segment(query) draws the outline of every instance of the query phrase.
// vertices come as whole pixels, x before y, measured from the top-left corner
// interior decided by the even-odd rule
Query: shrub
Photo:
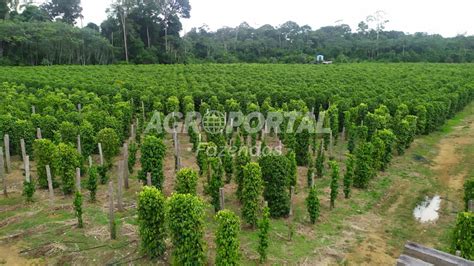
[[[146,179],[147,173],[151,173],[152,185],[156,187],[161,190],[164,181],[163,164],[164,159],[166,151],[166,147],[163,142],[163,140],[154,136],[146,136],[143,141],[141,148],[141,157],[140,159],[142,168],[139,174],[139,178],[146,184]]]
[[[339,183],[339,168],[338,164],[334,161],[330,161],[329,163],[332,171],[331,176],[331,181],[330,186],[331,190],[330,195],[330,201],[331,209],[335,207],[335,200],[337,199],[339,186],[338,181]]]
[[[204,204],[198,197],[188,194],[173,194],[168,201],[168,223],[171,234],[172,241],[174,249],[172,253],[173,261],[173,265],[205,265],[206,263],[205,259],[204,228]]]
[[[165,198],[157,188],[153,187],[145,186],[138,196],[138,206],[137,210],[138,216],[138,222],[140,241],[140,247],[143,252],[152,258],[155,258],[163,255],[166,249],[165,240],[166,236],[165,223]]]
[[[269,216],[270,218],[270,210],[266,205],[263,209],[262,213],[262,217],[258,224],[259,231],[258,234],[259,241],[257,250],[260,256],[259,260],[262,264],[263,263],[267,260],[267,252],[269,244],[269,237],[270,221]]]
[[[111,165],[112,161],[112,158],[118,154],[120,146],[120,140],[115,130],[110,128],[104,128],[97,133],[96,139],[97,143],[101,143],[103,154],[106,164],[107,165]]]
[[[313,225],[316,222],[320,214],[320,202],[318,197],[317,192],[316,186],[313,185],[311,188],[309,193],[306,199],[306,203],[308,212],[309,213],[310,221]]]
[[[243,167],[248,164],[251,160],[248,148],[246,147],[242,147],[244,148],[240,149],[236,157],[235,158],[235,174],[237,186],[237,190],[236,193],[239,200],[242,201],[242,194],[243,184],[244,172]]]
[[[229,184],[232,178],[232,175],[234,171],[234,159],[228,148],[224,148],[224,153],[222,159],[223,164],[225,172],[226,178],[225,182],[228,184]]]
[[[136,156],[138,149],[137,144],[136,146],[135,142],[131,142],[129,146],[128,147],[128,165],[129,173],[132,174],[134,170],[134,167],[136,163]]]
[[[97,184],[98,178],[98,172],[97,167],[91,167],[88,172],[88,178],[86,186],[87,188],[90,192],[90,200],[91,202],[95,202],[96,200]]]
[[[57,146],[58,152],[56,153],[55,164],[55,170],[57,174],[61,177],[61,186],[62,190],[65,195],[69,195],[73,193],[74,189],[74,182],[76,174],[76,168],[80,166],[80,156],[75,148],[67,144],[61,143]]]
[[[176,181],[175,190],[177,193],[184,194],[189,194],[196,195],[197,184],[198,180],[198,174],[197,172],[190,168],[183,168],[177,173],[176,177]]]
[[[312,163],[310,160],[310,163],[308,167],[307,176],[307,186],[310,187],[312,186],[312,184],[314,176],[314,168]]]
[[[99,173],[99,178],[100,184],[106,184],[108,182],[109,178],[108,174],[107,173],[108,170],[106,166],[98,166],[97,169],[98,175]]]
[[[373,147],[370,141],[362,144],[357,148],[355,162],[354,182],[354,186],[358,188],[367,188],[369,181],[372,176],[372,153]]]
[[[26,197],[26,201],[29,202],[33,202],[33,196],[36,190],[35,184],[33,180],[30,180],[30,182],[27,182],[26,179],[23,183],[23,191],[22,195]]]
[[[51,174],[51,178],[54,186],[55,184],[54,174],[55,172],[53,163],[57,152],[57,148],[55,144],[51,141],[47,139],[38,139],[34,141],[33,147],[34,154],[38,176],[38,184],[40,188],[48,188],[48,183],[46,169],[46,165],[50,165]]]
[[[244,175],[242,195],[242,201],[243,205],[242,210],[242,216],[245,222],[253,226],[257,225],[259,206],[259,201],[262,193],[263,187],[262,174],[260,166],[256,163],[248,163],[244,168]]]
[[[474,200],[474,176],[473,178],[467,179],[464,184],[464,197],[465,207],[465,211],[468,211],[469,203],[470,200]]]
[[[288,215],[290,209],[289,180],[289,168],[290,162],[286,156],[282,155],[269,155],[260,158],[259,163],[262,171],[262,175],[264,182],[264,197],[267,202],[272,217],[283,217]]]
[[[219,158],[214,157],[209,159],[209,163],[211,172],[210,179],[208,187],[208,191],[211,197],[211,201],[214,208],[216,212],[220,209],[220,200],[219,189],[224,186],[223,181],[223,169],[222,164]]]
[[[75,215],[78,221],[78,228],[83,228],[83,221],[82,216],[83,212],[82,207],[83,200],[81,192],[77,191],[76,190],[73,205],[74,205]]]
[[[382,129],[384,130],[378,130],[375,135],[375,138],[379,138],[384,142],[384,146],[385,150],[383,156],[382,155],[381,170],[384,172],[391,161],[393,157],[393,147],[395,143],[396,139],[395,135],[391,130],[387,129]]]
[[[217,213],[215,218],[218,224],[216,232],[216,246],[217,250],[216,261],[215,260],[216,265],[239,265],[240,256],[239,251],[240,243],[239,239],[240,227],[240,218],[231,211],[227,210],[222,210]]]
[[[456,226],[454,227],[451,250],[453,253],[458,250],[461,252],[461,256],[469,260],[474,260],[474,213],[470,212],[460,212],[457,216]]]
[[[348,154],[347,156],[346,169],[346,174],[345,172],[343,183],[344,187],[343,191],[346,199],[350,198],[352,183],[353,185],[354,173],[354,163],[355,165],[354,157],[352,154]]]

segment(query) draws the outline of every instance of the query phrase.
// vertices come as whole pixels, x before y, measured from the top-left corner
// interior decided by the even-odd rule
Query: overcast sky
[[[192,7],[191,18],[182,20],[185,33],[193,27],[199,27],[206,23],[212,31],[224,26],[234,27],[245,21],[254,27],[270,24],[276,26],[290,20],[297,22],[301,26],[306,24],[315,29],[324,26],[335,25],[341,22],[350,25],[353,30],[357,29],[357,24],[371,14],[378,10],[385,11],[390,22],[385,27],[390,30],[398,30],[410,33],[419,32],[438,33],[446,37],[450,37],[462,34],[474,35],[474,0],[389,0],[329,0],[325,1],[309,0],[293,0],[289,1],[275,0],[189,0]],[[106,17],[105,9],[110,6],[111,0],[82,0],[84,23],[93,22],[99,25]]]

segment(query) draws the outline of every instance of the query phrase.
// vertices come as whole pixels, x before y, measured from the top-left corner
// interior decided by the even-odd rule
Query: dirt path
[[[412,206],[406,203],[416,196],[410,188],[412,180],[404,178],[396,178],[380,205],[386,205],[386,211],[382,212],[376,208],[369,213],[360,217],[350,220],[351,227],[364,239],[352,246],[344,259],[351,265],[369,264],[386,265],[393,265],[396,259],[399,255],[402,247],[395,247],[389,244],[391,236],[387,230],[389,223],[392,223],[393,217],[402,210],[406,213],[410,213]],[[433,176],[424,176],[424,178],[432,178],[441,184],[443,191],[437,191],[441,194],[452,199],[460,199],[464,182],[470,167],[474,164],[474,158],[463,152],[463,149],[474,146],[474,108],[471,108],[468,115],[461,121],[459,126],[453,127],[451,132],[441,138],[435,149],[436,156],[432,159],[430,169]],[[451,207],[444,203],[440,215],[449,215]],[[405,157],[413,156],[413,150],[420,144],[416,142],[411,149],[407,151]],[[415,225],[424,229],[420,234],[424,234],[430,225]],[[438,243],[421,243],[432,246]],[[391,197],[390,202],[382,202]],[[419,173],[411,173],[415,176]]]

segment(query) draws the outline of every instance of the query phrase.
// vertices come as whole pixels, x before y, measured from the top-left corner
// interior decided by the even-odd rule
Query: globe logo
[[[213,134],[222,133],[225,128],[226,124],[226,118],[224,114],[222,112],[213,110],[214,111],[210,111],[203,116],[202,121],[202,126],[205,131],[210,134]]]

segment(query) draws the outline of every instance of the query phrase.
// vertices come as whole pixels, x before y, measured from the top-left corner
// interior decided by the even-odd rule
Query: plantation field
[[[2,181],[8,194],[0,196],[0,264],[167,264],[203,258],[203,264],[215,264],[222,260],[222,247],[216,244],[222,235],[222,222],[214,217],[221,206],[219,188],[224,192],[224,207],[237,215],[241,223],[237,234],[240,265],[285,265],[364,264],[393,265],[408,240],[453,253],[452,234],[458,212],[464,212],[463,183],[474,175],[474,74],[474,64],[382,64],[304,65],[211,65],[0,67],[0,138],[8,134],[12,169],[1,166],[5,177]],[[170,122],[187,128],[189,132],[165,133],[147,132],[147,125],[154,117],[196,111],[203,115],[215,110],[225,113],[227,125],[230,112],[286,114],[280,129],[253,133],[245,127],[231,124],[231,133],[208,132],[194,120],[188,125],[184,118],[172,118]],[[192,223],[192,235],[203,239],[193,243],[203,247],[202,251],[179,253],[175,230],[179,230],[178,216],[186,211],[175,191],[191,193],[193,218],[180,217],[185,225]],[[413,209],[425,196],[440,195],[443,199],[438,220],[432,223],[420,223],[412,216]],[[267,258],[262,261],[259,251],[265,210],[265,200],[270,212]],[[116,239],[110,237],[110,208],[108,183],[113,187]],[[314,224],[308,208],[309,197],[314,192],[319,202]],[[332,134],[293,130],[305,123],[316,129],[319,123]],[[45,165],[51,166],[55,198],[49,196]],[[162,228],[166,235],[158,244],[145,242],[143,236],[162,237],[153,229]],[[157,188],[155,198],[141,194],[148,181]],[[282,155],[251,154],[264,147],[282,151]],[[176,165],[194,172],[197,180],[194,188],[191,180],[194,175],[177,172]],[[83,225],[76,214],[78,194],[83,198],[81,206]],[[211,155],[200,147],[216,147],[222,156]],[[81,192],[77,189],[76,168],[81,172]],[[287,114],[295,114],[295,125],[289,125]],[[235,146],[244,151],[233,155],[228,149]],[[31,169],[31,182],[25,181],[27,168]],[[166,207],[160,207],[161,194],[166,199]],[[474,255],[462,249],[462,255],[467,258]],[[128,188],[120,181],[128,175]],[[257,121],[245,118],[251,128]],[[33,183],[36,189],[30,196],[28,190]],[[89,191],[97,189],[95,202]],[[166,127],[170,123],[159,120],[160,126]]]

